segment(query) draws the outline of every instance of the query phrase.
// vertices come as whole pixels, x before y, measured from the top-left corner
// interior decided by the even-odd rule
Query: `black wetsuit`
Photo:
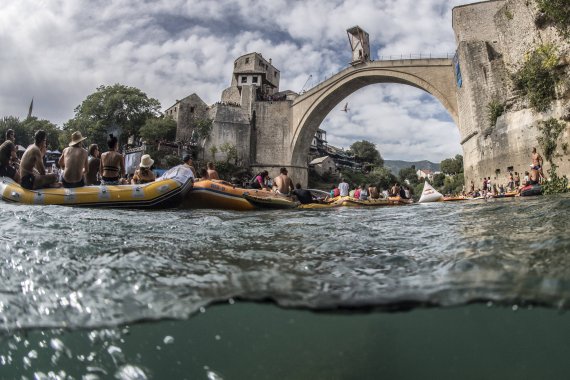
[[[292,195],[295,195],[302,204],[306,204],[313,203],[313,198],[311,192],[305,189],[296,189],[292,191]]]

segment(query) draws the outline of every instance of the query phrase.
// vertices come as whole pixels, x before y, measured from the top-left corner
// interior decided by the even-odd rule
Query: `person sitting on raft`
[[[99,174],[100,166],[100,156],[99,149],[97,144],[90,144],[88,152],[89,152],[88,161],[88,171],[85,175],[85,179],[86,185],[100,185],[100,172]]]
[[[268,172],[269,171],[265,170],[261,172],[255,177],[255,178],[252,184],[251,183],[251,188],[256,189],[264,189],[269,190],[269,187],[267,186]]]
[[[146,154],[141,157],[141,161],[138,168],[135,172],[131,181],[131,184],[135,185],[149,183],[155,181],[156,177],[154,173],[151,169],[154,162],[150,155]]]
[[[47,137],[46,132],[42,130],[38,130],[35,134],[34,139],[35,142],[27,148],[22,157],[20,167],[21,186],[26,189],[31,190],[52,186],[57,182],[58,178],[57,174],[47,174],[43,162],[43,157],[47,150]],[[35,168],[37,172],[33,172]]]
[[[312,194],[309,190],[303,189],[302,188],[300,183],[297,183],[295,187],[296,187],[292,192],[291,194],[296,196],[298,200],[301,204],[306,204],[315,203],[315,201]]]
[[[88,151],[82,147],[82,142],[86,138],[78,131],[72,133],[71,141],[68,147],[64,149],[59,160],[59,165],[63,170],[62,183],[64,188],[76,188],[85,186],[84,178],[84,174],[87,174],[89,170],[88,161]]]
[[[194,179],[195,177],[196,179],[196,171],[193,165],[193,161],[190,155],[188,154],[186,154],[183,158],[184,166],[188,168],[192,171]],[[207,176],[206,178],[202,178],[204,179],[208,179]]]
[[[101,182],[102,185],[120,185],[125,183],[122,178],[125,174],[125,164],[123,155],[117,151],[118,139],[111,133],[107,139],[107,143],[109,150],[101,155],[100,171],[102,179]]]
[[[16,151],[16,146],[11,140],[7,140],[0,145],[0,176],[4,177],[8,177],[12,179],[19,184],[20,181],[20,175],[12,163],[17,158]]]
[[[207,165],[207,169],[208,179],[218,179],[219,181],[219,176],[217,170],[216,172],[215,166],[213,162],[208,162]]]
[[[368,191],[369,197],[372,199],[379,199],[380,195],[380,194],[377,187],[371,184],[370,186],[369,184]]]
[[[293,182],[289,176],[288,178],[288,172],[286,168],[280,168],[280,175],[274,178],[274,184],[273,186],[276,194],[282,195],[289,196],[290,192],[294,190]]]
[[[338,186],[339,192],[339,196],[340,196],[344,197],[349,196],[349,184],[342,178],[341,177],[341,181]]]

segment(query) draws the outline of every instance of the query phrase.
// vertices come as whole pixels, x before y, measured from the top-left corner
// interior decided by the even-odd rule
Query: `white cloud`
[[[233,0],[222,2],[199,0],[113,1],[5,0],[0,15],[0,116],[25,116],[30,100],[34,97],[34,114],[61,125],[73,116],[73,109],[99,86],[120,83],[137,87],[160,101],[165,108],[186,95],[196,93],[209,104],[219,100],[223,89],[229,86],[234,59],[255,50],[271,60],[281,72],[281,90],[300,91],[311,74],[307,88],[347,65],[351,59],[345,29],[358,24],[370,33],[373,55],[452,52],[455,46],[451,23],[451,7],[470,1],[451,0],[367,0],[356,3],[348,0],[340,1]],[[460,152],[458,131],[441,105],[435,99],[412,87],[377,85],[356,92],[348,99],[353,106],[350,114],[331,113],[322,125],[328,131],[329,143],[347,147],[358,138],[374,139],[385,158],[440,160]],[[347,124],[355,134],[345,133]]]

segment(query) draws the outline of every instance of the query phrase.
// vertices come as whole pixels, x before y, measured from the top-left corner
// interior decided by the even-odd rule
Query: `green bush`
[[[537,5],[548,21],[554,25],[563,37],[570,38],[570,2],[567,0],[537,0]]]
[[[504,113],[505,109],[504,105],[500,102],[499,101],[494,99],[489,102],[487,106],[487,115],[489,123],[491,127],[495,127],[497,119]]]
[[[551,162],[551,166],[548,171],[549,177],[548,181],[544,181],[542,188],[544,194],[551,194],[564,193],[569,191],[568,186],[568,180],[567,176],[559,177],[558,178],[557,171],[558,166]]]
[[[544,121],[539,122],[538,128],[541,134],[537,139],[543,153],[544,159],[553,165],[553,161],[557,147],[558,142],[560,136],[566,127],[566,125],[554,118],[549,119]]]
[[[551,102],[556,99],[556,85],[560,79],[560,75],[556,69],[558,60],[557,49],[552,45],[547,44],[540,46],[536,49],[528,54],[523,67],[512,76],[515,86],[528,100],[532,108],[538,112],[545,112],[550,108]]]

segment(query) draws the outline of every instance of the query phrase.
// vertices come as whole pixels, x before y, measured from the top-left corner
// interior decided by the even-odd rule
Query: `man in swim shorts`
[[[20,167],[21,186],[26,189],[32,190],[47,187],[57,182],[57,174],[47,174],[43,162],[43,157],[47,150],[47,137],[46,132],[42,130],[38,130],[34,137],[35,143],[29,146],[24,153],[21,160]]]
[[[89,168],[88,163],[88,154],[87,150],[83,148],[82,143],[85,139],[79,131],[73,132],[71,141],[68,147],[64,149],[59,160],[59,165],[64,171],[62,181],[63,187],[68,188],[85,187],[84,174],[88,173]]]

